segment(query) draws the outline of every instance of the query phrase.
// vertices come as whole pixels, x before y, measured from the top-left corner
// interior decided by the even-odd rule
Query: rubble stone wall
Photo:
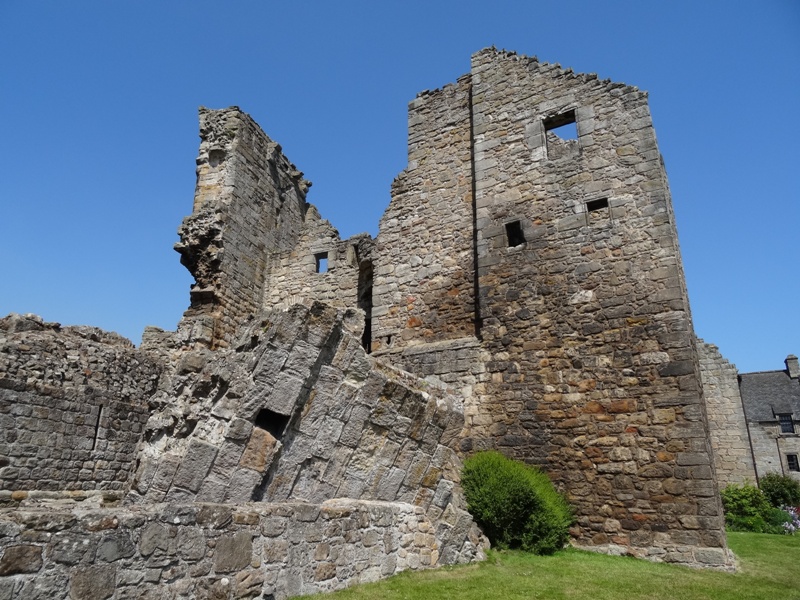
[[[474,336],[484,363],[475,373],[457,375],[469,390],[465,410],[467,421],[460,447],[463,452],[495,447],[511,456],[542,465],[567,494],[579,517],[573,535],[578,544],[601,548],[624,547],[635,555],[674,562],[728,565],[720,500],[717,494],[696,349],[668,187],[644,91],[511,53],[488,49],[473,55],[471,74],[440,90],[422,93],[409,107],[409,167],[398,179],[376,243],[377,265],[388,256],[419,256],[428,251],[459,275],[435,280],[426,272],[398,277],[396,268],[375,268],[376,312],[373,347],[421,376],[442,368],[442,339]],[[461,243],[413,229],[419,221],[435,229],[443,222]],[[424,291],[436,281],[444,284],[428,297]],[[383,334],[391,334],[394,348],[381,344]],[[572,123],[574,136],[564,135],[560,126]],[[446,313],[445,326],[435,320]]]
[[[576,542],[591,546],[623,545],[637,554],[678,562],[726,562],[723,515],[716,489],[694,339],[666,178],[643,91],[513,54],[489,50],[474,55],[472,66],[479,279],[483,344],[494,354],[487,368],[491,375],[480,401],[481,414],[491,416],[495,433],[485,426],[470,427],[466,441],[472,448],[488,439],[509,455],[542,464],[567,493],[577,513]],[[548,125],[574,119],[577,139],[563,139]],[[523,241],[511,241],[510,222],[523,231]],[[682,547],[703,549],[700,556]]]
[[[434,527],[421,508],[409,504],[344,500],[330,500],[322,504],[280,503],[163,505],[129,508],[72,507],[32,505],[0,510],[0,597],[10,600],[124,600],[161,600],[173,598],[282,599],[290,596],[336,590],[357,583],[374,581],[408,569],[431,568],[442,563]],[[473,560],[475,552],[452,556],[453,563]]]
[[[200,151],[197,160],[197,183],[193,214],[185,219],[179,230],[181,241],[174,246],[181,254],[181,260],[196,279],[191,294],[191,306],[184,316],[179,333],[184,345],[201,344],[209,347],[226,346],[240,324],[260,311],[263,302],[265,277],[274,256],[288,251],[296,245],[302,229],[307,208],[305,196],[309,183],[283,154],[279,145],[271,140],[250,117],[235,107],[219,110],[200,109]]]
[[[455,339],[475,335],[472,197],[470,126],[470,80],[469,76],[439,90],[421,93],[409,106],[409,167],[393,182],[391,203],[381,220],[375,248],[375,273],[372,350],[402,349],[409,345]]]
[[[0,320],[0,488],[4,490],[124,490],[129,483],[136,447],[148,417],[148,398],[154,394],[160,367],[125,339],[92,327],[61,327],[54,323],[43,323],[40,318],[12,315]]]
[[[352,324],[360,324],[359,314],[315,303],[310,307],[297,305],[287,311],[276,310],[263,314],[243,329],[230,350],[184,352],[173,371],[165,373],[153,407],[129,500],[146,504],[164,502],[242,502],[299,500],[316,503],[340,497],[410,503],[423,508],[436,527],[436,536],[448,561],[448,552],[458,552],[477,534],[459,486],[461,463],[453,449],[464,422],[460,399],[447,393],[444,388],[405,373],[367,355]]]
[[[750,445],[750,441],[738,381],[738,372],[735,366],[723,357],[716,346],[699,340],[697,344],[704,394],[708,416],[709,430],[715,465],[718,489],[722,490],[729,484],[755,483],[756,475]]]
[[[315,207],[309,206],[300,238],[292,250],[275,256],[268,270],[264,307],[287,307],[295,304],[319,301],[340,308],[364,308],[359,303],[361,294],[370,294],[371,273],[372,240],[368,234],[362,234],[344,241],[340,240],[337,230],[320,217]],[[369,278],[360,285],[365,276]]]

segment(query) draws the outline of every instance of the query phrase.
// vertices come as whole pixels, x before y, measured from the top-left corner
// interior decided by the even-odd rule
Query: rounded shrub
[[[725,516],[726,525],[733,531],[746,531],[760,533],[771,533],[775,534],[784,533],[783,523],[792,520],[789,514],[772,506],[762,490],[750,484],[737,485],[731,483],[721,493]]]
[[[476,454],[465,461],[462,476],[462,485],[467,501],[468,509],[494,546],[500,548],[519,548],[539,554],[551,554],[564,546],[569,537],[568,530],[573,520],[571,509],[562,495],[558,493],[547,476],[538,469],[510,459],[496,451],[487,451]]]
[[[795,507],[800,506],[800,482],[789,476],[783,475],[776,473],[768,473],[759,480],[759,487],[766,497],[769,503],[774,507],[779,507],[786,506]]]

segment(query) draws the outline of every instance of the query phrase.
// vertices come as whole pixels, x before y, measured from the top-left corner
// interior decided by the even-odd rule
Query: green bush
[[[759,487],[766,497],[769,503],[774,507],[790,506],[793,507],[800,506],[800,482],[790,477],[776,473],[769,473],[760,479]]]
[[[763,491],[752,485],[747,484],[741,485],[731,484],[721,492],[726,524],[733,531],[741,531],[778,534],[784,533],[783,523],[791,520],[791,516],[787,513],[772,506]]]
[[[571,510],[565,499],[556,490],[547,476],[537,469],[507,458],[497,451],[479,452],[465,461],[462,477],[462,484],[468,504],[468,509],[493,545],[499,548],[519,548],[539,554],[551,554],[564,546],[569,536],[568,530],[573,520]]]

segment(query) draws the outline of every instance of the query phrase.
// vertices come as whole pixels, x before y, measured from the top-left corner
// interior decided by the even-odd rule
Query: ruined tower
[[[458,447],[463,454],[490,447],[544,468],[568,495],[577,512],[576,543],[599,548],[625,547],[635,554],[679,562],[727,563],[721,506],[717,496],[696,347],[667,180],[644,91],[512,53],[488,49],[473,55],[471,72],[439,90],[422,92],[409,106],[408,166],[392,184],[392,198],[374,242],[364,235],[343,241],[313,207],[296,211],[263,233],[263,239],[291,240],[289,244],[264,243],[265,272],[257,278],[266,306],[316,300],[365,310],[364,344],[373,355],[418,375],[443,381],[464,399],[466,423]],[[230,110],[214,113],[218,122],[247,119]],[[224,246],[238,253],[239,237],[223,233]],[[204,139],[199,164],[212,164],[211,148]],[[250,242],[244,242],[249,260],[261,260]],[[248,207],[244,214],[254,228],[259,222]],[[264,211],[274,211],[275,199],[263,200]],[[234,318],[222,309],[221,323]]]
[[[344,240],[305,198],[310,183],[256,123],[236,107],[201,111],[194,210],[179,229],[181,261],[195,278],[188,308],[175,333],[147,328],[140,350],[112,335],[15,316],[0,321],[0,413],[8,430],[0,478],[9,505],[0,518],[20,523],[1,543],[0,569],[21,592],[45,583],[56,595],[102,583],[104,593],[140,582],[148,565],[159,564],[159,576],[144,583],[155,596],[173,588],[287,595],[332,589],[402,570],[478,559],[484,542],[469,515],[459,486],[460,458],[487,448],[544,468],[575,509],[574,543],[580,547],[674,563],[731,570],[710,439],[720,448],[736,435],[709,425],[669,189],[644,91],[493,48],[474,54],[470,72],[442,89],[422,92],[409,106],[408,166],[391,185],[391,200],[375,239],[364,233]],[[711,407],[724,407],[732,422],[740,418],[729,398],[731,373],[703,346],[705,377],[717,387]],[[84,555],[75,569],[62,566],[59,551],[77,535],[92,550],[109,544],[101,527],[113,527],[118,551]],[[78,493],[99,503],[96,514],[68,507]],[[725,481],[737,480],[731,453],[716,463]],[[36,503],[56,499],[59,534],[49,538],[51,509]],[[35,512],[19,522],[16,508]]]

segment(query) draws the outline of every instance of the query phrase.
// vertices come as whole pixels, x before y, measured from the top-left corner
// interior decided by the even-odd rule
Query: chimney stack
[[[791,379],[798,379],[800,376],[800,366],[798,363],[798,357],[792,354],[791,354],[786,357],[785,362],[786,368]]]

